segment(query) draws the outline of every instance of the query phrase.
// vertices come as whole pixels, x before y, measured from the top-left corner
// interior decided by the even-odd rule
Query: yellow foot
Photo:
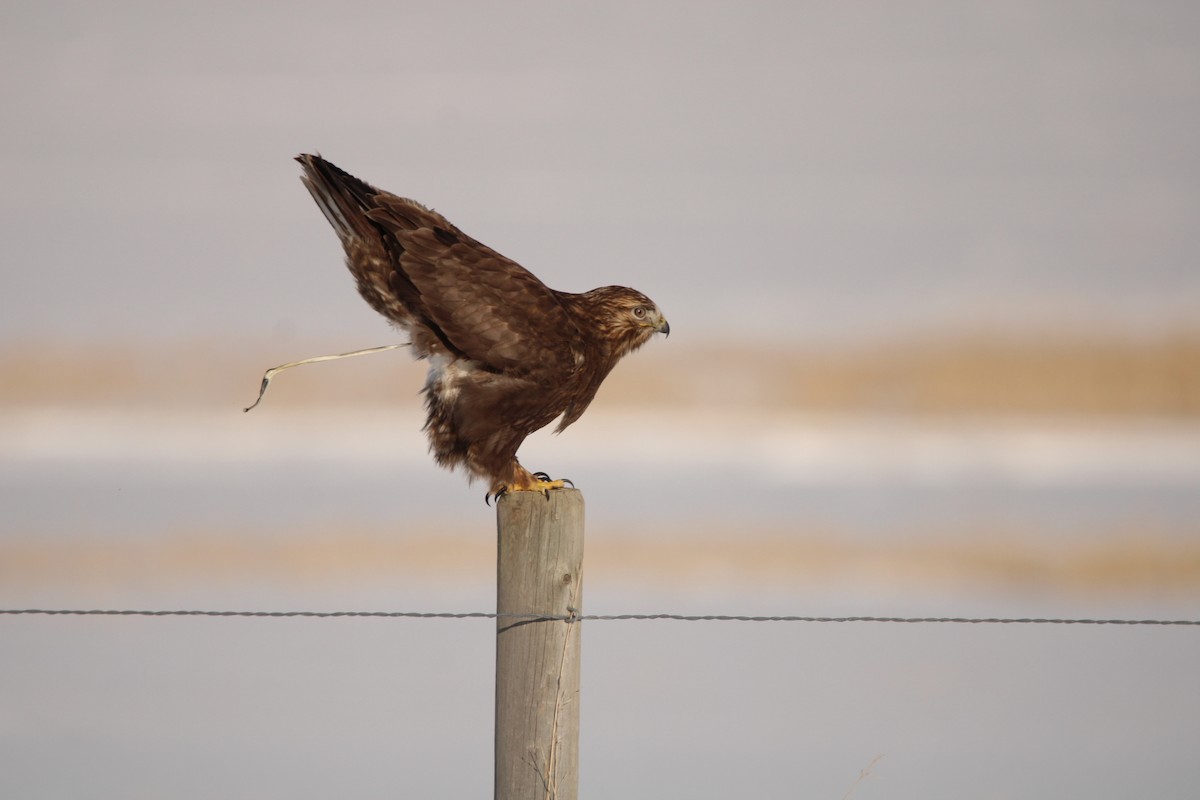
[[[519,483],[506,484],[500,483],[485,495],[485,502],[490,505],[492,499],[498,500],[505,495],[511,492],[523,492],[528,491],[542,493],[548,500],[550,490],[562,489],[568,486],[575,487],[570,479],[551,479],[547,473],[538,472],[530,474],[530,480]]]

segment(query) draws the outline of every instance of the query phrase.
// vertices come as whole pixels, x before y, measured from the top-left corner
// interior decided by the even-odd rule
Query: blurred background
[[[249,415],[263,370],[282,362],[398,341],[398,335],[356,295],[335,236],[299,182],[295,153],[318,152],[365,181],[423,202],[562,291],[618,282],[645,291],[667,314],[673,330],[621,364],[584,418],[562,435],[535,434],[522,451],[523,464],[573,479],[588,497],[587,612],[1200,618],[1200,48],[1200,11],[1191,3],[603,3],[18,3],[0,26],[0,168],[0,607],[477,611],[494,608],[494,519],[479,486],[433,467],[420,432],[422,369],[403,350],[285,372]],[[1193,683],[1200,642],[1190,628],[589,623],[584,632],[581,790],[584,797],[833,797],[1189,796],[1199,779],[1200,699]],[[0,617],[0,791],[20,798],[486,796],[491,787],[493,628],[487,621],[241,620]]]

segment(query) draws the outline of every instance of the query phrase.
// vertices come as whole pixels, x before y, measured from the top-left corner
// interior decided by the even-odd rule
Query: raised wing
[[[572,343],[579,340],[579,331],[554,292],[523,267],[463,233],[442,216],[416,202],[373,188],[319,157],[305,155],[297,158],[305,168],[304,181],[344,244],[348,266],[358,279],[360,292],[374,308],[409,330],[420,353],[443,350],[477,362],[490,371],[538,380],[538,374],[561,376],[575,367]]]

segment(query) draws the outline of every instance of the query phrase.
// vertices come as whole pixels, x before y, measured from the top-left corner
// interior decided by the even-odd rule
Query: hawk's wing
[[[574,323],[553,292],[529,271],[458,230],[439,215],[395,196],[377,195],[378,206],[366,215],[395,237],[403,248],[392,282],[395,288],[405,290],[405,278],[416,290],[422,310],[452,348],[494,370],[510,374],[534,372],[547,367],[569,367],[573,363],[570,342],[577,337]]]
[[[360,291],[372,306],[410,331],[419,350],[429,352],[441,350],[476,361],[491,371],[534,379],[548,372],[559,375],[574,368],[575,357],[571,344],[580,335],[571,317],[551,289],[518,264],[462,233],[441,215],[413,201],[373,188],[320,158],[301,155],[306,184],[344,242],[349,266],[358,279]]]

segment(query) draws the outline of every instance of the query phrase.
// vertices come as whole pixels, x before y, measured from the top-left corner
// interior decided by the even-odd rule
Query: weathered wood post
[[[577,622],[505,618],[497,617],[495,744],[495,799],[505,800],[576,800],[578,792],[578,752],[581,625]],[[504,495],[497,503],[498,543],[497,614],[530,614],[561,616],[581,613],[584,504],[582,493],[573,489],[552,490],[548,498],[530,491]]]

